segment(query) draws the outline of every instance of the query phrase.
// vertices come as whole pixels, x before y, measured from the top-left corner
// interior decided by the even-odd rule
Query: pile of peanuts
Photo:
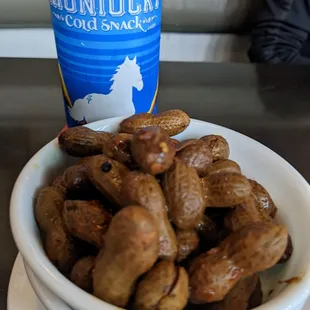
[[[182,110],[170,110],[156,115],[146,114],[134,115],[120,122],[119,133],[97,132],[85,127],[68,128],[58,138],[60,148],[69,155],[80,158],[75,165],[67,168],[62,175],[56,178],[51,185],[41,189],[35,202],[34,213],[41,232],[47,256],[60,272],[82,289],[115,306],[136,310],[179,310],[186,309],[241,310],[251,309],[262,303],[262,292],[258,273],[280,263],[285,263],[291,256],[293,249],[291,239],[286,228],[275,221],[277,208],[266,189],[254,180],[250,180],[242,174],[240,166],[229,158],[229,145],[225,138],[217,135],[209,135],[196,139],[178,141],[172,137],[184,131],[190,124],[190,117]]]

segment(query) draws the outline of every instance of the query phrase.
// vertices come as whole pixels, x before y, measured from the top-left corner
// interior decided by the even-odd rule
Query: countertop
[[[296,167],[305,178],[310,181],[310,166],[308,162],[310,155],[310,84],[310,68],[279,66],[275,67],[244,64],[162,63],[161,68],[159,103],[159,110],[179,108],[187,112],[191,117],[217,123],[241,132],[263,143],[278,153]],[[9,225],[9,205],[10,195],[14,182],[23,166],[34,153],[55,136],[64,125],[64,114],[56,60],[14,59],[0,59],[0,136],[1,146],[0,151],[0,199],[1,203],[0,226],[0,242],[2,249],[0,257],[0,310],[6,309],[6,295],[10,273],[17,251],[12,238]]]

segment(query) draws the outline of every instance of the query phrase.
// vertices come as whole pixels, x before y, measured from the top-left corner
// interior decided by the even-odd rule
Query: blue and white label
[[[155,112],[155,106],[158,87],[158,80],[161,16],[161,0],[50,0],[51,11],[57,49],[68,126],[73,126],[111,117],[129,115],[144,112]]]

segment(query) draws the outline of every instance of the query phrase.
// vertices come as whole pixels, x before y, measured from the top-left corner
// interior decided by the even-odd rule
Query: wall
[[[221,32],[232,33],[247,30],[255,12],[259,9],[262,0],[163,0],[163,27],[164,31],[177,31],[186,32],[190,31],[199,32]],[[42,25],[49,26],[50,22],[50,18],[48,4],[49,0],[0,0],[0,25],[13,26],[17,25],[38,26]]]
[[[249,43],[247,37],[239,34],[246,33],[249,29],[249,22],[260,6],[261,0],[163,0],[163,34],[162,38],[161,59],[171,61],[214,61],[218,62],[229,61],[247,61],[246,51]],[[50,21],[49,5],[48,0],[0,0],[0,57],[35,57],[52,58],[56,55]]]

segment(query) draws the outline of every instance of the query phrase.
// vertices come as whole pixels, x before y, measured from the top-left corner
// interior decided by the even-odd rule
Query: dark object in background
[[[305,44],[308,40],[308,36],[310,31],[310,17],[308,5],[308,1],[299,0],[293,1],[266,0],[264,8],[259,13],[252,32],[252,44],[248,52],[248,56],[252,62],[259,63],[281,64],[310,65],[309,51],[304,49]]]

